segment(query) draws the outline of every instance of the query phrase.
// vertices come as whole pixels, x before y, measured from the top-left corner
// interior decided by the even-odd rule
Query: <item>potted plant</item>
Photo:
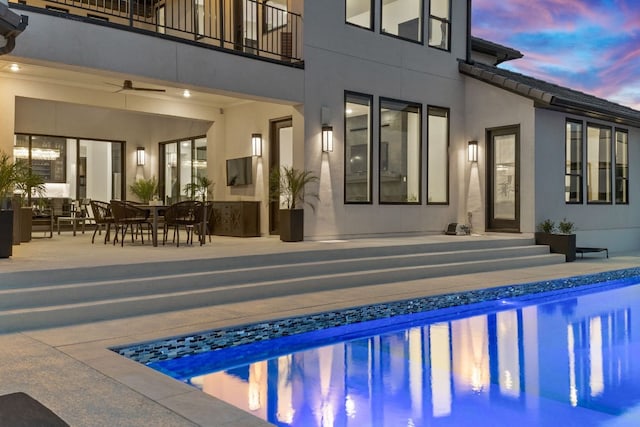
[[[270,177],[270,196],[271,200],[280,202],[281,209],[279,211],[279,225],[280,239],[287,242],[302,241],[304,234],[304,204],[308,205],[315,211],[315,206],[312,200],[319,200],[318,194],[306,190],[307,185],[318,181],[318,177],[310,171],[297,169],[293,167],[283,166],[282,168],[273,170]]]
[[[14,214],[13,209],[12,197],[18,178],[18,167],[7,153],[0,151],[0,258],[7,258],[12,255]]]
[[[31,205],[31,201],[34,196],[40,201],[45,194],[45,182],[41,176],[33,172],[31,168],[25,160],[18,160],[15,162],[16,172],[16,180],[13,192],[20,193],[19,204],[19,210],[14,205],[14,227],[18,226],[18,232],[16,237],[22,242],[27,242],[31,240],[33,215],[34,211]]]
[[[535,234],[535,243],[549,246],[552,253],[560,253],[565,255],[566,262],[571,262],[576,260],[576,236],[574,233],[575,227],[573,222],[568,221],[565,217],[557,226],[554,221],[547,219],[538,224],[537,230]]]
[[[212,196],[213,188],[215,184],[208,177],[204,176],[194,176],[192,182],[185,185],[183,191],[185,195],[189,198],[193,200],[200,199],[204,202],[207,200],[208,196]]]
[[[157,195],[158,184],[156,179],[154,175],[152,178],[146,179],[145,178],[137,179],[134,183],[129,186],[129,189],[135,196],[139,198],[142,203],[147,204],[153,197]]]

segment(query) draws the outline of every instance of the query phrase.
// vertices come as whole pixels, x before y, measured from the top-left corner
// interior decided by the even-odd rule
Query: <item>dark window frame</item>
[[[629,187],[630,182],[629,177],[629,130],[615,127],[613,138],[614,148],[613,152],[614,160],[614,196],[613,198],[616,205],[629,205],[630,190]],[[626,178],[618,175],[618,153],[617,149],[618,141],[617,137],[619,132],[626,135],[625,153],[626,165]],[[619,201],[618,196],[619,184],[623,180],[626,184],[626,201]]]
[[[375,0],[369,0],[370,4],[370,20],[369,27],[359,25],[348,21],[347,12],[347,4],[348,0],[345,0],[345,24],[352,26],[356,28],[363,29],[373,32],[375,30],[374,25],[375,27]]]
[[[422,205],[423,163],[422,159],[423,157],[423,111],[424,111],[422,103],[385,97],[379,97],[378,102],[378,117],[379,121],[378,126],[378,168],[377,172],[378,178],[378,205]],[[384,125],[382,122],[382,109],[385,102],[389,103],[406,104],[408,108],[417,108],[419,120],[418,151],[418,155],[419,159],[418,164],[418,200],[414,202],[410,201],[400,202],[393,202],[383,201],[381,198],[382,174],[382,156],[381,154],[383,141],[382,140],[382,129]],[[396,111],[407,111],[405,110],[393,110]]]
[[[451,110],[447,107],[432,105],[428,105],[426,109],[427,113],[426,132],[427,136],[426,163],[427,169],[425,174],[426,178],[426,187],[427,191],[426,196],[426,205],[450,205],[450,155],[451,131]],[[446,167],[446,201],[442,202],[429,202],[429,148],[430,144],[429,137],[429,114],[432,109],[446,111],[447,124],[446,147],[447,158]]]
[[[158,165],[158,195],[162,195],[162,200],[165,201],[165,193],[166,187],[165,183],[166,179],[165,169],[166,159],[165,147],[167,145],[175,143],[177,147],[176,153],[177,159],[178,193],[180,197],[182,197],[184,186],[179,180],[181,167],[180,158],[180,143],[188,140],[191,144],[189,149],[191,154],[191,176],[193,179],[194,162],[196,150],[195,141],[199,139],[207,139],[207,134],[200,135],[193,136],[158,142],[158,156],[159,160]],[[207,140],[207,151],[209,149]]]
[[[449,18],[445,19],[431,14],[431,2],[429,2],[429,20],[427,28],[428,28],[428,36],[432,30],[431,21],[435,20],[441,23],[439,24],[445,23],[447,27],[447,34],[446,49],[436,45],[432,45],[429,41],[427,36],[427,45],[431,48],[447,52],[451,52],[451,45],[452,23],[452,0],[447,0],[449,8]]]
[[[608,172],[609,184],[607,190],[609,197],[609,201],[589,200],[589,193],[587,190],[586,199],[586,203],[589,205],[612,205],[614,197],[613,190],[613,170],[614,154],[612,146],[614,134],[611,126],[591,122],[587,122],[585,137],[585,151],[584,155],[586,160],[584,165],[588,168],[589,159],[588,155],[589,149],[589,128],[596,128],[600,130],[607,129],[610,131],[610,138],[608,146],[609,152],[609,174]],[[587,178],[585,183],[588,188],[589,180],[589,174],[587,170]],[[598,158],[598,166],[600,162]]]
[[[383,26],[384,14],[383,15],[384,4],[381,0],[380,5],[380,34],[397,39],[425,46],[425,27],[424,23],[425,9],[425,0],[420,0],[421,4],[420,8],[420,25],[419,32],[420,40],[417,40],[406,37],[404,37],[386,31],[382,28]]]
[[[583,121],[575,119],[566,119],[565,124],[565,143],[564,156],[565,160],[564,165],[565,187],[567,177],[577,177],[579,182],[578,186],[579,192],[577,201],[566,201],[566,188],[564,196],[565,204],[584,204],[585,197],[584,196],[584,189],[585,181],[584,177],[585,159],[586,154],[584,149],[585,145],[585,129]],[[569,159],[567,159],[567,142],[568,144],[567,125],[570,123],[580,125],[581,129],[581,135],[579,143],[580,155],[580,170],[578,174],[567,173],[567,163]]]
[[[373,148],[373,136],[374,132],[373,127],[373,119],[374,97],[373,95],[351,91],[345,91],[344,94],[344,135],[343,139],[344,143],[344,151],[343,158],[344,162],[343,167],[343,200],[344,204],[355,205],[369,205],[373,204],[373,159],[374,155]],[[346,174],[347,168],[347,131],[346,106],[349,96],[355,97],[366,98],[369,100],[369,130],[370,128],[368,145],[369,149],[368,164],[369,173],[368,177],[369,183],[368,182],[369,201],[347,201],[347,178]]]

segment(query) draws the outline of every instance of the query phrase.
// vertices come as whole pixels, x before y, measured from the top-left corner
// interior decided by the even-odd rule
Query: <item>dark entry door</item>
[[[270,122],[270,130],[269,169],[269,176],[271,176],[272,171],[280,168],[283,163],[288,165],[291,152],[292,118],[274,120]],[[279,217],[280,203],[276,200],[274,201],[270,193],[269,198],[269,234],[274,235],[279,234]]]
[[[487,179],[488,189],[487,194],[488,198],[487,203],[487,231],[519,232],[520,228],[519,159],[519,125],[487,130]]]

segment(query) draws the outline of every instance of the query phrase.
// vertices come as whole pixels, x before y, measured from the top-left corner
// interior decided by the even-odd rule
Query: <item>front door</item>
[[[269,161],[269,174],[283,166],[292,166],[293,162],[293,131],[291,118],[281,119],[270,121],[270,138]],[[279,218],[280,202],[269,195],[269,234],[274,235],[279,234]]]
[[[519,167],[519,125],[487,130],[487,199],[487,231],[520,232]]]

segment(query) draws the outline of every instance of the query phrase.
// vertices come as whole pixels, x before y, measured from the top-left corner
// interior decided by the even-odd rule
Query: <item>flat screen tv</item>
[[[243,158],[229,159],[226,162],[226,168],[227,186],[235,186],[252,184],[252,157],[241,157]]]

